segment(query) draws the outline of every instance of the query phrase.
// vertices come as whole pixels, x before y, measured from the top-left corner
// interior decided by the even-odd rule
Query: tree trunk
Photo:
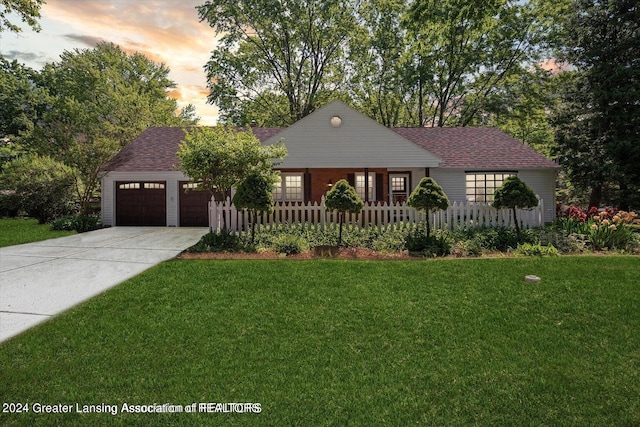
[[[514,224],[515,222],[515,224],[516,231],[517,235],[519,241],[521,236],[519,224],[517,218],[516,209],[514,206],[512,209]]]
[[[594,207],[599,207],[601,203],[602,195],[602,186],[601,184],[597,184],[592,187],[589,202],[589,207],[596,206]]]
[[[342,240],[342,230],[344,217],[344,213],[342,212],[340,213],[339,228],[339,235],[338,246],[341,246]]]
[[[430,212],[428,211],[426,211],[426,220],[427,234],[427,238],[431,237],[430,236],[430,218],[429,220]]]
[[[253,215],[251,227],[251,243],[253,244],[255,241],[255,230],[257,219],[257,211],[253,211]]]

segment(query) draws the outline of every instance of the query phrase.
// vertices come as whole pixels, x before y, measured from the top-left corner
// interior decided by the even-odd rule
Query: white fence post
[[[453,202],[447,210],[428,213],[434,229],[448,229],[453,231],[466,228],[512,226],[512,215],[509,209],[498,210],[485,203]],[[329,224],[337,222],[337,215],[327,210],[324,195],[319,203],[315,202],[302,204],[297,202],[276,202],[272,213],[259,216],[258,224],[262,227],[271,227],[283,224],[317,224],[323,229]],[[360,213],[356,215],[346,215],[346,223],[361,226],[375,226],[380,228],[399,223],[414,224],[425,220],[425,214],[403,203],[367,202]],[[221,231],[226,218],[227,231],[234,233],[248,229],[248,214],[246,210],[238,211],[229,198],[218,202],[213,197],[209,203],[209,226],[212,231]],[[538,206],[530,210],[517,210],[518,220],[525,229],[544,225],[544,202],[540,198]]]

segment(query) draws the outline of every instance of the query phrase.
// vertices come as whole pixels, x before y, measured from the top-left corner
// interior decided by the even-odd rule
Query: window
[[[165,188],[165,184],[161,183],[144,183],[144,189],[163,189]]]
[[[297,174],[295,173],[282,173],[280,182],[276,184],[274,191],[274,197],[275,201],[302,201],[304,193],[303,182],[304,182],[302,173]]]
[[[201,182],[198,182],[194,183],[186,183],[182,184],[182,188],[185,190],[191,190],[200,189],[202,188],[202,184]]]
[[[362,200],[365,200],[365,173],[355,173],[355,190]],[[368,201],[375,201],[376,197],[375,196],[375,173],[368,173]]]
[[[392,177],[391,178],[391,187],[393,192],[406,192],[406,177],[402,176],[394,176]]]
[[[499,188],[507,177],[516,175],[516,172],[466,172],[466,200],[472,202],[492,202],[494,196],[495,190]]]
[[[122,190],[127,190],[140,189],[140,183],[122,183],[124,184],[119,184],[118,188]]]

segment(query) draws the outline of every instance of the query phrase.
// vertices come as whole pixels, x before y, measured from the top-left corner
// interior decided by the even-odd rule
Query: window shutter
[[[355,174],[351,173],[353,174],[347,174],[347,180],[349,184],[353,187],[355,187]]]
[[[376,190],[375,188],[376,193],[375,200],[378,201],[384,201],[384,174],[377,174],[375,180],[376,178]]]
[[[304,174],[304,202],[309,202],[311,201],[312,189],[312,182],[311,175],[307,170]]]

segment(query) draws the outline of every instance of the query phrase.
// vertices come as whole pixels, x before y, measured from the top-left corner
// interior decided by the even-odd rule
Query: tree
[[[449,208],[449,201],[441,186],[437,184],[433,178],[429,177],[424,177],[418,184],[409,197],[406,205],[413,207],[426,213],[427,239],[430,235],[430,213],[437,210],[443,210]]]
[[[20,139],[32,131],[39,116],[45,110],[49,97],[47,91],[36,86],[38,76],[37,72],[15,61],[9,62],[0,55],[0,169],[7,162],[24,153],[25,149]]]
[[[6,30],[18,33],[22,31],[21,27],[11,23],[7,16],[11,13],[17,14],[21,21],[27,24],[35,31],[40,31],[40,27],[37,21],[40,16],[40,9],[45,0],[0,0],[0,33]]]
[[[243,102],[253,101],[262,105],[266,112],[274,101],[265,94],[283,95],[286,99],[286,116],[281,118],[281,125],[290,124],[304,117],[329,100],[345,79],[344,51],[349,34],[357,26],[352,11],[356,9],[357,0],[283,0],[275,2],[271,0],[223,0],[209,1],[197,8],[201,20],[208,22],[221,38],[206,67],[210,90],[209,101],[220,108],[223,119],[238,116]]]
[[[287,154],[286,148],[281,143],[264,147],[251,131],[239,131],[235,128],[219,125],[215,127],[203,127],[188,129],[185,134],[185,139],[180,143],[177,155],[181,162],[176,166],[194,181],[201,183],[201,188],[208,191],[212,194],[216,191],[227,193],[233,187],[239,184],[251,174],[256,174],[268,177],[272,175],[272,169],[279,159],[284,158]],[[226,218],[223,219],[226,229]]]
[[[496,92],[508,77],[526,72],[528,66],[537,62],[544,53],[545,37],[551,21],[546,18],[544,2],[513,2],[506,0],[420,0],[411,3],[406,20],[409,40],[413,40],[407,54],[409,71],[407,78],[412,82],[415,117],[414,126],[430,126],[467,125],[482,112],[482,100]]]
[[[349,45],[349,60],[352,71],[347,87],[347,91],[356,108],[385,126],[406,126],[411,124],[411,103],[409,94],[413,85],[407,77],[408,63],[406,53],[410,44],[407,39],[407,32],[401,18],[406,11],[407,0],[372,0],[362,2],[358,11],[358,19],[363,25],[351,34]]]
[[[559,56],[575,68],[575,80],[568,85],[562,96],[564,102],[557,116],[558,133],[557,138],[559,160],[568,171],[571,180],[576,187],[591,188],[590,205],[599,206],[605,197],[606,189],[612,189],[607,200],[625,209],[640,206],[640,135],[637,131],[640,127],[640,23],[640,8],[635,0],[576,0],[572,4],[564,35],[564,45],[559,51]]]
[[[35,218],[41,223],[45,223],[59,216],[67,214],[75,209],[73,201],[74,183],[74,174],[71,168],[49,157],[30,154],[15,159],[6,164],[0,175],[0,188],[15,191],[15,196],[18,208],[23,210],[30,216]]]
[[[505,179],[501,187],[496,190],[494,195],[494,199],[492,206],[497,209],[508,208],[512,210],[512,214],[518,236],[521,237],[520,229],[516,214],[516,209],[529,209],[537,206],[539,202],[533,191],[521,180],[516,176],[510,176]]]
[[[342,179],[337,182],[326,195],[325,206],[331,211],[337,211],[339,214],[339,230],[338,245],[342,245],[342,232],[345,213],[348,212],[356,214],[361,212],[362,208],[364,207],[364,203],[358,195],[356,191],[346,180]]]
[[[280,175],[274,171],[267,173],[261,173],[254,171],[249,174],[238,186],[235,194],[233,198],[233,204],[239,209],[248,209],[252,218],[251,235],[252,242],[255,242],[255,230],[257,219],[259,213],[272,213],[274,202],[273,190],[275,185],[280,179]]]
[[[178,125],[191,124],[182,117],[176,115],[177,101],[167,97],[167,91],[175,85],[168,77],[169,69],[163,64],[157,64],[138,53],[129,56],[116,45],[104,42],[93,49],[64,51],[59,62],[47,64],[37,78],[36,86],[45,90],[49,98],[45,106],[37,117],[37,124],[23,140],[28,147],[38,153],[50,156],[72,167],[76,172],[76,191],[83,212],[88,213],[89,202],[98,187],[100,170],[116,153],[149,126]]]

